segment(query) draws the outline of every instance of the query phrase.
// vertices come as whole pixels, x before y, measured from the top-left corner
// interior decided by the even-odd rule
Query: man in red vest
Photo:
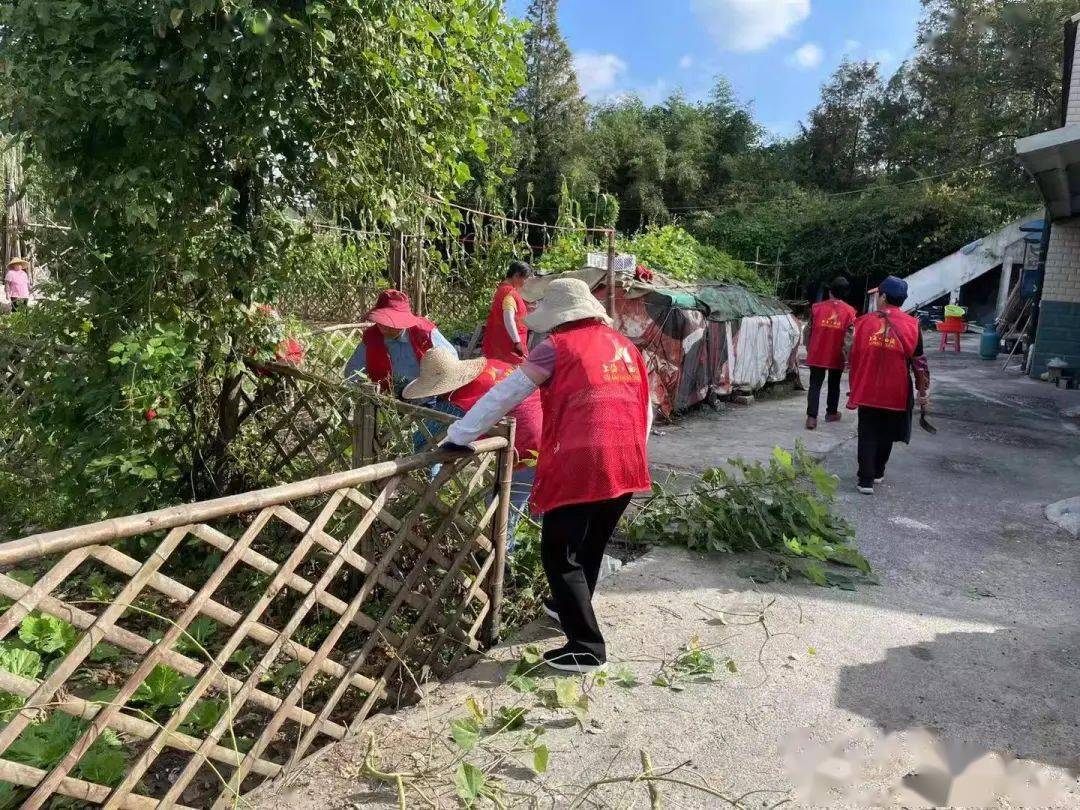
[[[421,359],[434,345],[446,349],[457,356],[454,346],[440,333],[435,324],[413,313],[408,296],[399,290],[389,289],[379,294],[374,308],[364,318],[374,324],[363,332],[361,344],[356,348],[345,369],[345,379],[352,379],[362,372],[386,393],[399,392],[403,384],[419,377]]]
[[[884,482],[885,469],[895,442],[909,443],[912,429],[912,413],[915,400],[912,384],[913,375],[920,407],[928,406],[929,370],[918,320],[900,310],[908,293],[907,282],[890,275],[877,289],[877,308],[856,321],[851,356],[849,409],[858,409],[858,492],[873,495],[874,485]]]
[[[430,399],[437,396],[441,404],[448,405],[444,410],[456,416],[464,415],[480,398],[513,372],[514,366],[501,361],[482,358],[461,361],[453,354],[441,348],[434,348],[425,355],[421,362],[420,377],[406,386],[402,394],[405,399]],[[507,414],[516,420],[515,450],[518,461],[514,468],[511,483],[511,508],[507,533],[507,551],[513,552],[516,527],[527,506],[535,479],[535,461],[539,452],[542,427],[542,405],[539,391],[535,391]]]
[[[510,265],[504,280],[495,293],[484,330],[482,350],[485,357],[516,365],[522,364],[528,353],[528,329],[524,322],[527,311],[526,305],[520,294],[521,289],[532,274],[531,266],[521,261],[514,261]]]
[[[856,318],[856,310],[844,301],[850,289],[846,278],[838,277],[829,284],[829,299],[814,304],[811,315],[807,354],[807,364],[810,368],[810,379],[807,410],[806,429],[813,430],[817,427],[821,388],[827,374],[828,384],[826,411],[826,423],[841,420],[839,409],[841,379],[845,363],[845,341],[850,333]]]
[[[539,388],[543,412],[543,425],[532,508],[543,515],[541,555],[553,598],[547,609],[558,618],[567,637],[567,645],[544,654],[545,661],[555,669],[571,672],[591,672],[606,663],[606,646],[591,603],[605,548],[632,496],[651,489],[646,447],[651,423],[651,409],[647,370],[640,354],[631,341],[611,328],[606,312],[584,281],[575,278],[553,280],[536,310],[524,319],[529,328],[549,335],[514,372],[479,400],[462,419],[450,427],[444,449],[459,451],[490,429],[495,422]]]

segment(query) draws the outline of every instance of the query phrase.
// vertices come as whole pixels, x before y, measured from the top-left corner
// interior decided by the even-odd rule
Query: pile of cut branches
[[[854,545],[854,530],[833,508],[838,479],[820,466],[799,442],[793,454],[777,447],[767,464],[733,459],[724,467],[710,469],[685,492],[676,492],[661,484],[655,483],[652,496],[629,522],[625,532],[631,541],[683,545],[693,550],[729,553],[766,552],[763,562],[746,567],[743,573],[758,582],[802,576],[819,585],[853,589],[858,581],[872,581],[870,564]],[[830,562],[854,571],[854,575],[829,567]]]

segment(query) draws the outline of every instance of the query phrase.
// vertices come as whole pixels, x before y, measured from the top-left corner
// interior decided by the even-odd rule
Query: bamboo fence
[[[477,444],[476,455],[465,457],[429,452],[252,492],[14,540],[0,546],[0,593],[10,602],[0,618],[0,639],[10,639],[29,617],[54,616],[78,631],[38,679],[0,671],[0,689],[25,702],[0,731],[0,778],[16,786],[23,808],[39,808],[56,795],[113,808],[227,806],[262,780],[287,774],[310,751],[354,734],[373,710],[407,698],[423,679],[445,673],[498,636],[514,426],[511,422]],[[79,719],[77,740],[48,769],[17,762],[18,739],[57,712]],[[85,765],[86,754],[111,737],[123,741],[130,753],[120,780],[102,784]],[[149,681],[167,676],[184,685],[165,706],[148,703]],[[95,651],[124,661],[108,665],[116,686],[105,699],[91,693],[103,670]],[[111,598],[91,597],[86,582],[110,583]],[[221,711],[200,724],[193,721],[209,701]],[[34,572],[33,579],[18,575],[13,566]]]

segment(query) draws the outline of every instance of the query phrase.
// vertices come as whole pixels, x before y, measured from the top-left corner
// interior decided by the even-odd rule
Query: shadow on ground
[[[970,745],[972,761],[986,751],[1009,751],[1019,758],[1068,769],[1074,776],[1080,773],[1080,753],[1075,745],[1080,738],[1080,630],[1019,627],[987,632],[954,632],[939,634],[931,641],[888,649],[883,661],[841,667],[836,688],[836,706],[871,720],[886,733],[923,728]]]

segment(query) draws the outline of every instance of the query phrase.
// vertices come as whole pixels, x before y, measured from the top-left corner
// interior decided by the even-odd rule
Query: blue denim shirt
[[[392,371],[395,382],[395,390],[400,390],[400,382],[409,382],[416,379],[421,371],[409,340],[408,330],[403,330],[397,338],[387,339],[386,344],[390,356]],[[347,364],[344,373],[345,379],[351,379],[366,369],[366,347],[360,342]],[[437,329],[432,332],[433,346],[450,350],[457,358],[457,352],[453,345]]]

